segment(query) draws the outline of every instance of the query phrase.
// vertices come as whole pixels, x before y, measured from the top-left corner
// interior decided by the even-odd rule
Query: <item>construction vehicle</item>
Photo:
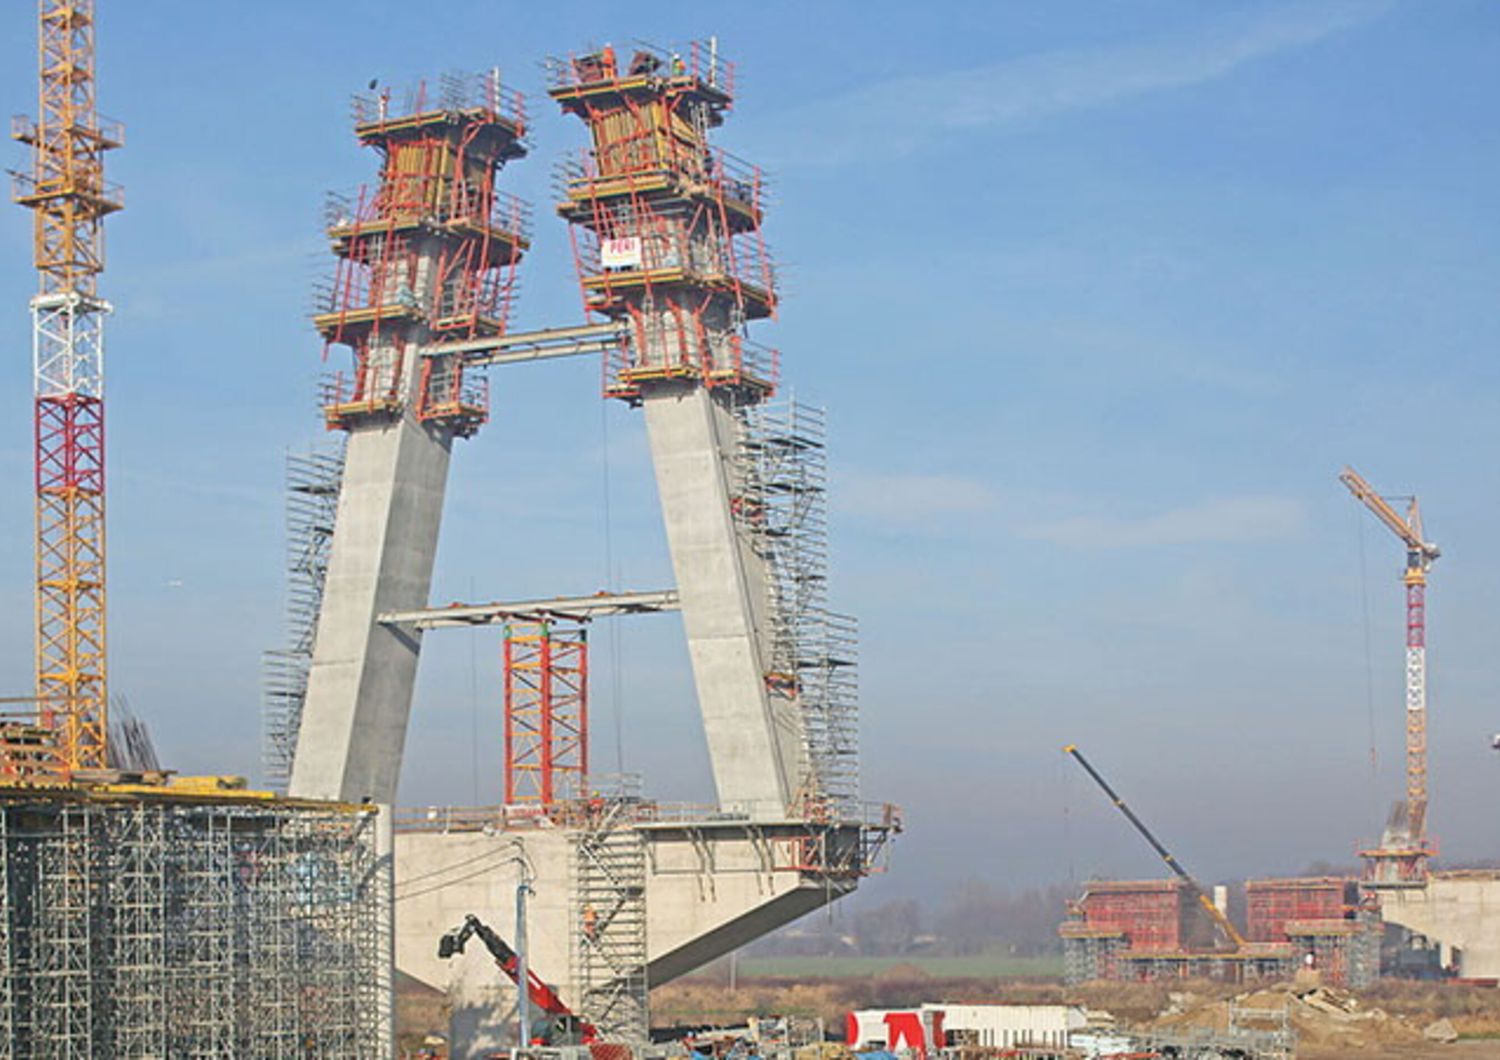
[[[1184,885],[1193,898],[1209,916],[1226,944],[1234,951],[1242,950],[1246,945],[1246,940],[1225,914],[1212,900],[1195,879],[1162,844],[1084,756],[1075,745],[1069,744],[1062,750],[1074,758],[1143,837]]]
[[[529,1043],[550,1046],[589,1044],[597,1041],[596,1029],[577,1015],[564,1003],[555,990],[528,968],[525,974],[527,994],[531,1003],[542,1013],[531,1025],[528,1032]],[[485,946],[499,968],[516,984],[520,984],[520,960],[518,954],[494,931],[473,914],[469,914],[460,926],[444,934],[439,941],[438,957],[445,960],[462,953],[470,938],[477,936]]]

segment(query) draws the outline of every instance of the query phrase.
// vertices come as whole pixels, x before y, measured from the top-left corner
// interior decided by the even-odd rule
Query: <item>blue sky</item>
[[[652,4],[629,18],[620,4],[229,3],[101,2],[101,108],[127,122],[128,146],[109,161],[129,205],[109,226],[110,549],[112,682],[152,724],[165,758],[183,771],[257,771],[259,653],[281,635],[281,453],[319,436],[313,393],[321,345],[306,322],[311,282],[330,265],[317,225],[322,193],[368,180],[374,164],[348,133],[348,96],[374,77],[399,85],[442,70],[496,67],[532,100],[535,148],[504,180],[538,209],[516,326],[565,325],[581,316],[564,227],[548,210],[551,165],[583,136],[544,99],[537,59],[595,42],[718,36],[740,70],[740,100],[719,142],[773,169],[777,197],[767,233],[787,281],[783,313],[754,336],[778,348],[797,397],[830,407],[835,603],[862,618],[866,795],[904,804],[911,829],[875,894],[905,894],[973,875],[1013,886],[1094,874],[1155,874],[1154,859],[1057,750],[1076,740],[1196,872],[1213,879],[1346,859],[1400,792],[1401,551],[1335,481],[1347,461],[1391,493],[1418,492],[1442,557],[1431,590],[1433,829],[1452,859],[1496,857],[1500,762],[1487,746],[1500,721],[1497,369],[1499,11],[1473,2],[914,4]],[[496,371],[493,422],[455,459],[433,599],[506,598],[670,583],[639,415],[598,399],[598,364],[582,361]],[[704,798],[711,790],[677,618],[657,616],[595,632],[596,763],[642,770],[662,798]],[[457,632],[428,638],[402,789],[408,803],[491,801],[499,791],[498,635]],[[0,675],[14,693],[30,685],[29,219],[0,210],[0,294],[13,354],[1,359],[0,488]],[[33,25],[14,11],[0,34],[0,92],[12,112],[35,112]]]

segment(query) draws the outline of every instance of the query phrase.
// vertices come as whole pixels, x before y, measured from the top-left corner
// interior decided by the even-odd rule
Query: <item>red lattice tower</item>
[[[504,647],[504,804],[550,806],[586,795],[588,779],[588,658],[586,630],[582,627],[557,627],[548,622],[506,625]]]

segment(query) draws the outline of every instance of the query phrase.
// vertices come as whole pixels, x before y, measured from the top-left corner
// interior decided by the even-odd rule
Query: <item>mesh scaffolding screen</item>
[[[822,802],[841,820],[858,817],[857,627],[854,618],[831,611],[827,605],[828,558],[825,417],[823,410],[787,399],[738,408],[741,429],[736,471],[740,479],[733,506],[736,522],[768,569],[771,624],[769,680],[781,680],[797,698],[804,720],[805,750],[812,789],[802,794],[809,803]]]
[[[157,798],[71,793],[55,796],[19,796],[0,801],[0,940],[6,959],[0,978],[0,1057],[372,1057],[379,1056],[381,967],[388,943],[381,927],[386,875],[377,869],[373,812],[271,803],[184,802]]]
[[[263,767],[266,784],[284,793],[289,779],[307,685],[318,616],[321,604],[344,464],[344,435],[336,443],[312,449],[304,453],[289,453],[286,462],[286,646],[263,654]]]

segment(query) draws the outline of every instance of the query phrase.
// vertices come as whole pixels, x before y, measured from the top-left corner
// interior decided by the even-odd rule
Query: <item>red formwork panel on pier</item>
[[[1191,911],[1191,899],[1183,885],[1175,880],[1149,880],[1145,881],[1099,881],[1088,883],[1078,905],[1087,928],[1120,930],[1126,934],[1130,952],[1175,952],[1184,948],[1187,941],[1187,924]]]
[[[1291,921],[1332,921],[1352,916],[1360,901],[1358,881],[1340,877],[1313,877],[1307,878],[1252,880],[1246,883],[1247,917],[1247,938],[1253,942],[1286,942],[1286,924]]]

